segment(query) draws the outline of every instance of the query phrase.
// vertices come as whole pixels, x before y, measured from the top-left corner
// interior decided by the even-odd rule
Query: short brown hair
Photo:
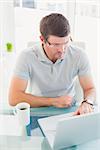
[[[70,32],[70,28],[69,21],[61,14],[57,13],[53,13],[51,14],[46,16],[42,18],[42,20],[40,22],[40,32],[46,40],[47,38],[48,40],[49,35],[55,35],[53,36],[63,37],[67,36]]]

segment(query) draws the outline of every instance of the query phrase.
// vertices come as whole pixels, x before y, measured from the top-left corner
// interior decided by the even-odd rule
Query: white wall
[[[100,41],[99,43],[100,35],[100,27],[99,29],[100,23],[100,18],[91,17],[83,16],[76,16],[75,29],[75,39],[79,41],[80,40],[85,42],[86,44],[86,52],[88,55],[90,61],[92,72],[93,77],[95,85],[97,89],[97,97],[98,103],[100,103],[99,99],[100,95],[99,93],[100,93],[99,91],[100,87],[99,83],[100,79],[99,77],[100,75],[100,71],[99,67],[100,61],[99,55],[100,57]]]
[[[7,97],[8,90],[9,80],[11,75],[11,71],[9,71],[13,69],[11,69],[13,65],[14,64],[10,61],[14,59],[13,58],[15,51],[15,46],[14,48],[15,43],[13,42],[15,42],[14,38],[15,34],[14,36],[15,29],[13,28],[15,28],[14,21],[14,13],[13,0],[8,1],[2,0],[0,2],[0,108],[2,108],[2,109],[7,106],[8,106],[8,99],[7,101],[8,95]],[[13,44],[13,48],[14,52],[12,54],[8,53],[7,54],[6,48],[6,44],[7,42],[11,42]]]
[[[35,41],[39,40],[39,23],[40,19],[44,16],[45,13],[45,15],[49,13],[47,10],[46,12],[32,9],[26,8],[20,8],[16,7],[15,10],[15,38],[16,44],[15,42],[17,52],[21,51],[22,50],[26,47],[27,47],[27,43],[30,41]]]
[[[6,46],[5,46],[7,42],[12,42],[13,46],[15,45],[14,40],[15,42],[14,38],[15,34],[14,36],[15,29],[14,18],[14,13],[13,0],[7,1],[3,1],[1,0],[0,3],[0,7],[1,11],[0,9],[1,13],[0,11],[1,15],[1,20],[0,18],[1,22],[0,21],[1,29],[1,38],[0,36],[1,40],[1,47],[2,53],[5,53],[6,49]]]
[[[40,21],[44,16],[49,14],[53,12],[63,13],[69,20],[69,21],[71,25],[72,32],[73,34],[74,26],[73,28],[74,24],[74,3],[65,2],[66,6],[66,10],[65,12],[61,11],[63,12],[55,11],[46,11],[38,9],[34,9],[24,8],[16,7],[15,10],[15,38],[16,44],[15,42],[16,47],[16,51],[18,52],[22,50],[26,47],[27,47],[27,43],[31,41],[35,41],[35,43],[38,39],[39,40],[40,33],[39,30],[39,25]]]

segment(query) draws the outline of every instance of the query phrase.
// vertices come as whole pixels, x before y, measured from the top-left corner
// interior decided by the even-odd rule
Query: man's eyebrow
[[[66,44],[70,41],[69,40],[63,43],[59,43],[55,42],[56,43],[50,43],[53,44],[57,44],[58,45],[62,44]]]

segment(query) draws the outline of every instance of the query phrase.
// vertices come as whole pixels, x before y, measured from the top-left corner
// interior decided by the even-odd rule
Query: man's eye
[[[54,46],[59,46],[61,44],[54,44]]]

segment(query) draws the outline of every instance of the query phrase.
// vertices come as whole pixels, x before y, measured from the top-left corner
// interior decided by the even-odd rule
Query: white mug
[[[30,105],[29,104],[25,102],[20,102],[22,103],[18,103],[15,107],[14,110],[14,114],[17,118],[19,122],[19,125],[24,126],[28,126],[26,125],[30,124]]]

